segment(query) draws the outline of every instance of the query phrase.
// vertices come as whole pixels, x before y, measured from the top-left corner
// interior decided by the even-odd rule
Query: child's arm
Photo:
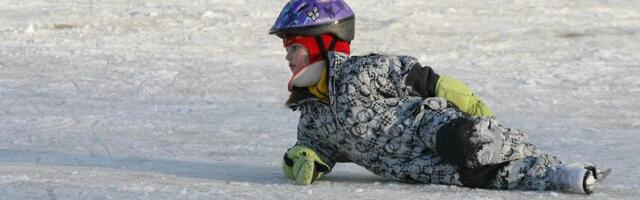
[[[323,175],[329,173],[331,170],[332,166],[326,163],[332,163],[323,161],[322,156],[314,150],[306,146],[302,145],[296,145],[288,150],[284,155],[283,168],[283,172],[287,177],[296,181],[296,183],[303,185],[308,185],[312,183]]]
[[[331,126],[330,109],[326,103],[318,100],[312,100],[296,104],[292,108],[295,110],[300,110],[301,114],[297,131],[297,143],[287,151],[284,156],[283,167],[283,171],[286,176],[294,180],[299,184],[306,185],[311,184],[320,177],[330,172],[336,161],[341,159],[335,155],[331,148],[327,146],[330,142],[321,140],[333,132],[335,127]]]
[[[410,86],[424,98],[433,97],[442,97],[456,105],[461,111],[477,116],[493,116],[493,113],[489,107],[477,96],[473,93],[469,86],[460,80],[449,76],[441,76],[435,73],[432,68],[415,63],[407,75],[405,82],[406,86]]]
[[[437,82],[436,87],[436,96],[444,98],[453,103],[462,111],[470,114],[476,116],[492,116],[494,115],[490,108],[480,99],[480,97],[475,95],[469,87],[465,83],[458,79],[452,77],[446,76],[441,76]]]

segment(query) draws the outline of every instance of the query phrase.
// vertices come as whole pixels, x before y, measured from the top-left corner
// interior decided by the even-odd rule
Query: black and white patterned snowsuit
[[[560,162],[557,158],[540,152],[528,142],[526,136],[517,130],[503,127],[495,119],[487,117],[473,117],[459,111],[441,98],[422,98],[409,86],[405,84],[406,75],[418,62],[414,57],[375,55],[349,57],[339,53],[329,52],[329,82],[330,102],[324,102],[314,98],[305,99],[292,104],[293,108],[301,111],[296,145],[304,145],[316,150],[326,162],[332,166],[337,162],[353,162],[378,175],[399,181],[509,189],[530,189],[537,190],[554,189],[548,180],[547,174]],[[454,147],[459,144],[438,144],[438,142],[451,143],[451,139],[445,140],[437,135],[452,135],[461,129],[474,135],[472,149],[478,151],[458,162],[442,158],[448,152],[438,152]],[[477,173],[483,173],[481,180],[474,180]]]

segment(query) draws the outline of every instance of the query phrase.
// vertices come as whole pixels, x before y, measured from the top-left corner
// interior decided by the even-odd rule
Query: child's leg
[[[557,188],[553,182],[554,172],[554,166],[559,166],[562,162],[554,156],[546,154],[541,154],[538,156],[528,156],[522,159],[514,160],[507,163],[503,168],[499,169],[494,179],[489,181],[487,188],[500,189],[540,190],[555,190]]]
[[[529,142],[527,137],[520,130],[506,128],[494,119],[486,117],[472,117],[465,116],[452,120],[437,131],[435,151],[447,161],[457,165],[472,168],[498,164],[523,158],[529,156],[540,154],[540,152]]]
[[[582,194],[592,194],[597,184],[604,180],[610,171],[610,169],[602,171],[594,165],[590,163],[581,163],[563,164],[554,156],[546,154],[541,154],[537,156],[528,156],[523,159],[516,160],[508,162],[505,166],[498,169],[494,178],[488,181],[487,188],[502,189],[539,190],[559,190]]]
[[[471,117],[451,109],[430,109],[421,121],[421,126],[418,132],[420,137],[427,147],[433,150],[445,161],[458,167],[460,171],[460,179],[463,185],[473,187],[484,187],[501,189],[552,190],[561,189],[572,192],[590,194],[596,184],[606,177],[610,170],[599,171],[592,163],[576,163],[564,165],[554,156],[542,153],[530,143],[525,135],[520,130],[505,128],[493,118],[479,117]]]
[[[460,179],[458,167],[444,161],[436,155],[427,150],[424,154],[419,157],[414,159],[383,157],[375,157],[370,159],[366,165],[360,165],[377,175],[399,181],[413,183],[441,184],[462,186],[463,184]]]

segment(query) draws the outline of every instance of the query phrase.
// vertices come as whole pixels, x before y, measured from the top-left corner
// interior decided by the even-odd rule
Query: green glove
[[[492,116],[494,115],[490,108],[481,101],[480,97],[476,96],[466,84],[460,80],[452,77],[446,76],[441,76],[437,82],[436,87],[436,96],[445,98],[447,100],[453,103],[462,111],[470,114],[476,116]]]
[[[314,150],[308,147],[304,146],[294,146],[284,155],[283,170],[284,173],[288,178],[293,179],[299,184],[303,185],[307,185],[312,184],[316,180],[322,176],[330,171],[330,166],[325,163],[318,155]]]

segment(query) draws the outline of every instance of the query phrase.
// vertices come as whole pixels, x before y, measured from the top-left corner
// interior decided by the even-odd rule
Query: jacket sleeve
[[[306,159],[315,163],[315,168],[319,174],[314,174],[312,181],[324,175],[329,173],[337,161],[342,161],[341,157],[336,155],[334,149],[330,142],[325,141],[332,131],[331,120],[326,117],[330,115],[330,110],[328,106],[316,100],[309,100],[294,106],[294,110],[300,110],[301,114],[297,130],[297,141],[295,145],[287,150],[283,159],[283,171],[286,176],[292,179],[301,179],[295,176],[302,173],[296,173],[295,164],[298,158]]]
[[[434,71],[431,67],[425,66],[424,67],[417,63],[416,62],[410,70],[406,78],[405,83],[407,86],[411,86],[415,92],[416,91],[422,98],[436,97],[436,87],[439,77]]]
[[[415,63],[409,71],[405,80],[405,84],[412,87],[414,91],[418,93],[422,98],[437,97],[442,97],[455,105],[462,111],[475,116],[493,116],[493,113],[489,107],[481,100],[479,96],[475,95],[468,85],[458,79],[448,76],[441,76],[435,73],[431,67],[425,66],[424,67],[417,63]]]
[[[329,149],[317,141],[315,141],[310,137],[306,135],[304,131],[298,133],[298,140],[295,145],[290,148],[284,153],[283,162],[283,174],[290,179],[295,180],[300,184],[305,184],[303,185],[311,184],[324,175],[330,173],[335,163],[332,159],[329,158],[330,154],[328,155]],[[313,170],[308,171],[310,167]],[[313,167],[309,166],[313,164]]]

